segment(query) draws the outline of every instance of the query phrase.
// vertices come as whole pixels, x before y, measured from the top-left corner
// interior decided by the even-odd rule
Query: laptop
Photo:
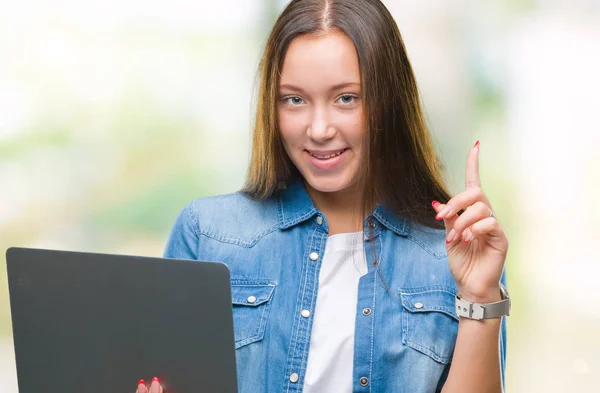
[[[19,393],[133,393],[140,378],[148,382],[155,376],[160,379],[166,393],[189,393],[204,392],[237,393],[237,386],[230,279],[229,269],[222,263],[21,248],[9,248],[6,254]]]

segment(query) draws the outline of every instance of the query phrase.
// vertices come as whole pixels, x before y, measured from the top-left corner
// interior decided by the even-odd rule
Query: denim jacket
[[[327,219],[313,204],[302,183],[297,180],[266,201],[255,201],[241,193],[197,199],[185,207],[177,218],[164,253],[164,257],[223,262],[230,268],[239,393],[280,392],[301,392],[307,366],[313,311],[306,318],[300,313],[304,310],[314,311],[317,297],[319,272],[328,235]],[[353,378],[353,392],[389,393],[431,393],[440,391],[447,377],[457,336],[458,318],[455,312],[456,284],[449,270],[445,245],[445,231],[423,227],[402,216],[394,214],[380,205],[364,221],[364,246],[369,272],[360,279],[356,309]],[[500,338],[501,374],[504,380],[506,331],[503,320]]]

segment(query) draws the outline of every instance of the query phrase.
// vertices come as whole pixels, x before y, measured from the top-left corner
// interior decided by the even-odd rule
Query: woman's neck
[[[306,189],[316,208],[320,210],[325,216],[327,220],[329,228],[329,235],[344,233],[358,232],[363,230],[362,204],[357,204],[357,190],[353,189],[348,189],[335,192],[322,192],[314,189],[305,181]]]

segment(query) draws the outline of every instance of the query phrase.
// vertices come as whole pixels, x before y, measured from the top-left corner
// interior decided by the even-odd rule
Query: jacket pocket
[[[399,290],[402,304],[402,340],[403,344],[420,352],[443,364],[450,364],[453,355],[458,329],[458,317],[455,310],[455,292],[448,288],[430,287],[428,288],[412,288]]]
[[[276,282],[271,280],[243,280],[231,279],[231,285],[234,327],[235,345],[236,349],[254,342],[261,340],[264,336],[266,325],[268,321],[271,300],[276,286]]]

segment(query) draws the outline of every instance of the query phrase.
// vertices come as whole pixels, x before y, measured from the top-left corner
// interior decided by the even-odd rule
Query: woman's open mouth
[[[312,165],[318,169],[323,170],[328,170],[332,169],[340,164],[343,160],[346,155],[345,153],[350,149],[347,148],[338,150],[322,151],[313,151],[305,150]]]

